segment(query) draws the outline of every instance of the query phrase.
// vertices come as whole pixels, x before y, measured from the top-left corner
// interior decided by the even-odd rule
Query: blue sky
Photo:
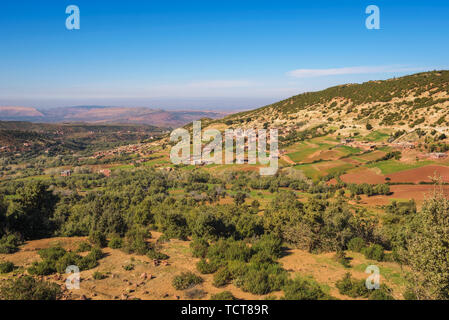
[[[370,1],[347,0],[277,1],[228,0],[224,1],[141,1],[63,0],[47,1],[2,0],[0,6],[0,105],[22,105],[38,107],[49,107],[84,104],[158,107],[174,109],[198,108],[207,109],[230,109],[256,107],[306,91],[322,89],[338,84],[388,78],[426,70],[449,69],[449,1],[420,1],[406,0]],[[365,8],[372,3],[380,8],[381,30],[368,30],[365,26]],[[66,7],[73,4],[80,8],[81,29],[68,31],[65,27]]]

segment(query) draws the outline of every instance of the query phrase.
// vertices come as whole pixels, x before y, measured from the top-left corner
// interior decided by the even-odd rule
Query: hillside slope
[[[432,71],[381,81],[372,81],[360,84],[349,84],[332,87],[321,91],[304,93],[258,109],[229,116],[223,120],[228,123],[246,123],[251,126],[258,127],[265,123],[283,128],[299,124],[305,126],[315,126],[321,124],[330,124],[338,127],[342,125],[364,125],[368,123],[375,127],[393,127],[397,129],[426,128],[446,128],[449,123],[449,71]]]

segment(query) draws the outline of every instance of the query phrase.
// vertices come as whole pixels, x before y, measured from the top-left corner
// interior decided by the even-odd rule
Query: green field
[[[378,131],[374,131],[365,136],[363,138],[357,139],[359,140],[363,140],[375,142],[386,141],[389,137],[390,135],[384,132]]]
[[[433,161],[422,161],[416,162],[412,164],[403,163],[399,161],[391,159],[392,160],[380,161],[382,162],[373,163],[366,166],[369,168],[378,168],[381,170],[382,174],[389,174],[406,170],[418,168],[428,165],[433,163]]]

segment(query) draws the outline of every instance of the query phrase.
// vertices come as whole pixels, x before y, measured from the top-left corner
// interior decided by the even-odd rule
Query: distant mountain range
[[[83,106],[65,107],[39,110],[31,107],[11,106],[0,106],[0,120],[9,121],[24,121],[50,123],[69,122],[76,122],[97,123],[101,124],[108,123],[121,123],[144,124],[162,127],[167,127],[176,128],[198,119],[205,118],[217,119],[226,116],[225,112],[203,111],[170,111],[140,107],[131,108],[121,107],[97,106]]]

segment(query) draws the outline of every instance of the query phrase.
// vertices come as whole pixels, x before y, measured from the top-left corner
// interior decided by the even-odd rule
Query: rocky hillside
[[[407,131],[428,128],[435,128],[446,131],[449,123],[449,71],[434,71],[381,81],[372,81],[360,84],[349,84],[332,87],[321,91],[301,94],[255,110],[236,114],[227,117],[223,120],[227,125],[243,123],[251,127],[274,126],[285,128],[291,126],[302,127],[322,125],[331,125],[337,128],[344,126],[366,126],[368,123],[375,128],[394,128],[398,130],[402,129]]]

